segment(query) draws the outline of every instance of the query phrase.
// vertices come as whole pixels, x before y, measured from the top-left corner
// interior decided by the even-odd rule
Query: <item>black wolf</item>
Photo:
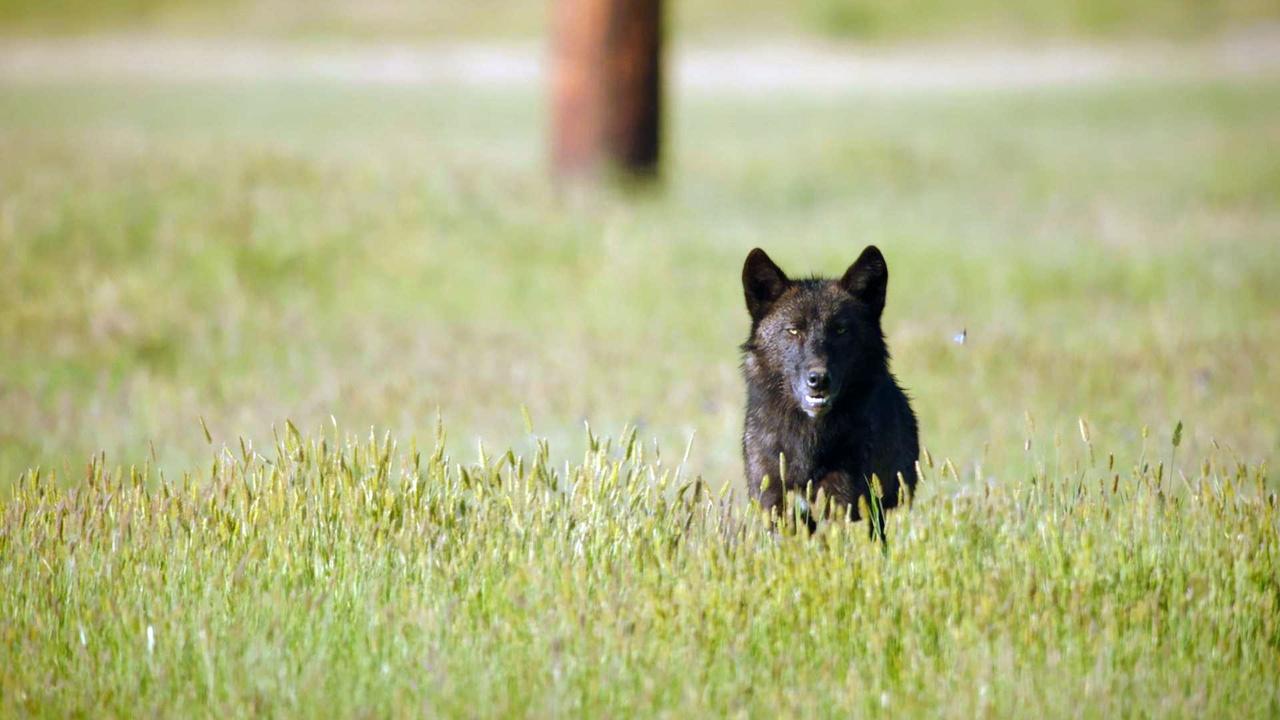
[[[819,278],[791,280],[759,247],[748,253],[741,276],[751,323],[750,339],[742,346],[747,395],[743,444],[748,490],[766,511],[780,510],[785,491],[798,491],[810,531],[817,525],[806,503],[822,491],[829,501],[828,511],[860,520],[859,498],[863,498],[863,508],[876,509],[871,480],[873,473],[880,480],[882,508],[896,507],[902,496],[903,482],[911,493],[917,481],[916,462],[919,452],[917,422],[906,396],[888,369],[889,355],[881,327],[888,277],[887,266],[879,249],[869,245],[839,280]],[[872,532],[884,533],[880,513],[874,512]]]

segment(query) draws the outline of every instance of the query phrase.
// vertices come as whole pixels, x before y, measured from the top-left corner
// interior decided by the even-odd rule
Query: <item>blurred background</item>
[[[1278,19],[1280,8],[1267,0],[1122,0],[1030,0],[1015,4],[984,0],[794,0],[669,0],[667,14],[674,32],[689,39],[804,36],[886,41],[971,38],[1026,42],[1053,38],[1102,39],[1115,37],[1189,39]],[[2,0],[0,18],[14,32],[76,34],[117,30],[208,35],[237,34],[276,38],[343,38],[378,40],[526,39],[543,37],[550,11],[548,3],[528,0],[475,0],[466,4],[436,0],[314,0],[52,0],[45,2]]]
[[[792,274],[839,274],[867,243],[885,251],[891,276],[885,322],[896,374],[913,395],[925,446],[979,481],[1016,481],[1028,468],[1080,452],[1083,417],[1097,446],[1125,461],[1167,453],[1171,429],[1182,420],[1191,459],[1211,448],[1251,463],[1274,458],[1280,446],[1280,9],[1273,0],[1042,0],[1013,4],[982,0],[684,0],[665,7],[659,176],[641,185],[560,181],[553,171],[557,4],[513,0],[435,1],[0,0],[0,483],[35,465],[77,475],[91,453],[105,451],[108,465],[155,462],[175,472],[204,465],[213,449],[245,439],[263,450],[287,417],[305,431],[385,432],[429,448],[439,414],[458,460],[473,460],[479,439],[492,451],[531,447],[525,416],[565,459],[583,448],[583,422],[608,435],[634,426],[676,463],[693,436],[689,467],[718,485],[739,480],[742,391],[737,347],[748,331],[738,274],[747,251],[760,245]]]

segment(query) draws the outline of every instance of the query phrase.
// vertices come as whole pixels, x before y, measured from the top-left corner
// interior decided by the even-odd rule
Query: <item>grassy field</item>
[[[665,4],[671,31],[676,38],[729,38],[742,36],[813,35],[874,41],[913,39],[1001,37],[1007,40],[1126,37],[1189,40],[1280,18],[1280,8],[1271,0],[1026,0],[1014,4],[988,0],[684,0]],[[398,38],[404,40],[431,38],[528,38],[541,36],[549,24],[551,2],[520,0],[378,0],[133,0],[0,0],[0,36],[50,33],[71,34],[106,31],[156,32],[204,35],[232,33],[276,37]]]
[[[977,715],[1274,717],[1280,710],[1280,520],[1267,467],[1280,445],[1280,81],[1151,81],[1027,92],[677,97],[666,184],[637,198],[558,192],[545,181],[541,104],[533,92],[309,85],[7,83],[0,91],[0,708],[2,714],[589,715]],[[790,271],[839,273],[868,242],[884,249],[892,273],[885,321],[897,374],[914,398],[930,460],[914,510],[891,517],[885,554],[859,528],[827,527],[815,539],[768,535],[740,500],[738,344],[747,333],[738,275],[745,252],[759,244]]]

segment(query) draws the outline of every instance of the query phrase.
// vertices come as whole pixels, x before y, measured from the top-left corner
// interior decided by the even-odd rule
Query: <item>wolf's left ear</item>
[[[887,265],[880,251],[873,245],[865,248],[859,257],[848,269],[840,281],[840,285],[848,292],[867,306],[877,318],[882,313],[885,303],[888,276]]]

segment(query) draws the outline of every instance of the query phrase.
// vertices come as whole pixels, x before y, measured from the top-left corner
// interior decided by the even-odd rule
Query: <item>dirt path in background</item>
[[[1137,77],[1236,76],[1280,75],[1280,27],[1267,26],[1232,34],[1214,42],[1188,47],[1161,45],[1002,47],[937,45],[884,48],[865,48],[809,42],[677,48],[671,53],[674,87],[680,92],[744,92],[791,89],[813,91],[920,91],[1015,88],[1080,84]],[[181,39],[144,36],[79,39],[0,40],[0,81],[320,81],[389,85],[528,85],[541,83],[547,67],[545,48],[539,45],[441,44],[324,44],[226,39]]]

